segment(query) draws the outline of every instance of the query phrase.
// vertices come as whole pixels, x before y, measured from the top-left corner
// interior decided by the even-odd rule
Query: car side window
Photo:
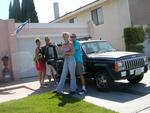
[[[59,58],[63,58],[64,54],[63,56],[63,51],[61,47],[60,46],[56,46],[57,57]]]
[[[93,43],[88,43],[90,44],[85,44],[83,45],[83,49],[87,54],[90,53],[97,52],[98,51],[98,47],[96,43],[95,44]]]
[[[54,48],[53,47],[49,47],[48,50],[49,57],[50,59],[55,57],[54,52]]]

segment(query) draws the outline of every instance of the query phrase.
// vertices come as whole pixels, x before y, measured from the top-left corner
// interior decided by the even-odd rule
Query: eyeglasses
[[[76,38],[76,36],[72,36],[69,38]]]

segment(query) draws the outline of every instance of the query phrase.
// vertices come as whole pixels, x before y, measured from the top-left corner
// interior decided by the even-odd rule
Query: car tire
[[[103,91],[109,91],[112,87],[113,89],[114,81],[110,76],[109,77],[107,73],[103,72],[102,73],[100,72],[95,76],[95,80],[96,86],[98,89],[98,90]]]
[[[126,79],[131,83],[139,83],[143,78],[144,74],[139,75],[131,78]]]

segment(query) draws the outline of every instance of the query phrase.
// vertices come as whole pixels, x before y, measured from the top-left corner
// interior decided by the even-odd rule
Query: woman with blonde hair
[[[35,41],[37,47],[36,47],[35,51],[35,55],[34,62],[35,60],[36,69],[38,72],[40,84],[40,87],[43,87],[44,85],[44,75],[46,70],[46,66],[44,60],[44,58],[42,54],[41,47],[41,42],[39,38],[36,38]]]
[[[64,32],[63,35],[64,43],[62,47],[64,54],[64,61],[63,68],[60,80],[58,85],[55,91],[58,93],[61,93],[63,89],[65,82],[67,74],[68,76],[68,72],[69,70],[70,78],[70,94],[72,95],[76,93],[77,86],[76,83],[75,68],[76,70],[76,62],[74,56],[74,46],[72,42],[71,40],[70,42],[70,36],[68,32]]]

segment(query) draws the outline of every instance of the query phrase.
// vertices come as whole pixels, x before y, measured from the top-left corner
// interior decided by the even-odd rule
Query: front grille
[[[137,59],[126,60],[125,59],[124,64],[127,70],[128,69],[144,66],[145,65],[144,60],[143,58],[135,58]]]

